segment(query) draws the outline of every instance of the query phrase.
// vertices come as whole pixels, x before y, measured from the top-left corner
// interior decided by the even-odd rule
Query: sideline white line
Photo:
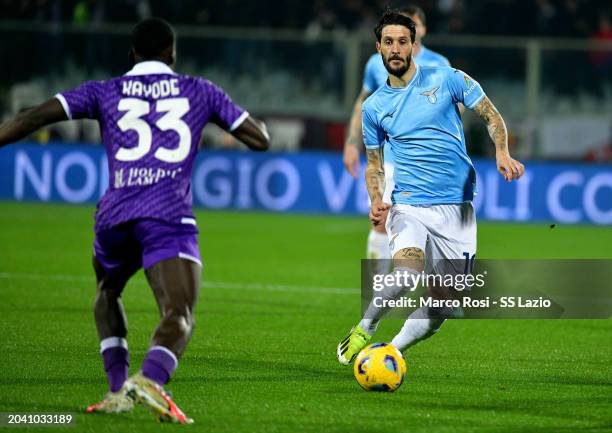
[[[332,294],[341,295],[349,295],[353,296],[359,293],[359,288],[348,288],[305,286],[284,285],[263,283],[246,283],[219,281],[203,281],[200,287],[234,290],[270,291],[283,292],[310,293]],[[93,274],[90,276],[63,274],[36,274],[20,273],[0,272],[0,279],[17,279],[40,280],[55,281],[78,282],[90,283],[93,285],[95,280]],[[141,281],[134,281],[129,284],[145,284]]]

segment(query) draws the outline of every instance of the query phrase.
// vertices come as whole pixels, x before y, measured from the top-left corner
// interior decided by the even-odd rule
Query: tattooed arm
[[[495,145],[497,152],[508,152],[508,139],[506,126],[504,121],[500,114],[486,95],[474,108],[474,110],[486,123],[489,134]]]
[[[382,202],[382,198],[385,184],[382,148],[367,149],[367,162],[365,174],[367,187],[371,202],[370,219],[374,225],[378,225],[385,221],[386,215],[389,205]]]
[[[384,170],[382,152],[382,147],[380,148],[367,150],[367,162],[365,174],[367,188],[371,201],[382,200],[382,196],[384,191]]]
[[[518,161],[511,158],[508,149],[508,136],[505,122],[496,108],[492,103],[489,98],[485,96],[473,109],[486,123],[489,134],[495,145],[496,151],[496,161],[498,169],[507,182],[518,179],[524,174],[524,166]]]

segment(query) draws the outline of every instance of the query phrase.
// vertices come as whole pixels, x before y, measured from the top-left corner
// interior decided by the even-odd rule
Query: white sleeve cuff
[[[57,93],[54,98],[57,98],[61,104],[66,114],[68,119],[72,119],[70,108],[65,98],[61,93]]]
[[[469,109],[472,109],[487,95],[483,93],[481,96],[476,99],[473,103],[468,106],[467,105],[465,106]]]
[[[241,125],[249,116],[250,115],[248,111],[244,111],[232,124],[229,128],[229,132],[233,131]]]

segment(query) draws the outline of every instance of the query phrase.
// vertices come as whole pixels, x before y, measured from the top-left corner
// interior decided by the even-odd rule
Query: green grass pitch
[[[8,203],[0,203],[0,307],[1,341],[0,412],[74,412],[77,426],[64,429],[73,432],[148,432],[169,431],[246,432],[612,432],[612,320],[456,320],[447,322],[438,335],[407,352],[408,376],[403,386],[394,394],[366,393],[359,388],[349,368],[338,365],[334,348],[359,316],[359,268],[368,226],[364,217],[301,216],[254,213],[197,212],[205,270],[194,337],[169,387],[179,405],[196,420],[193,426],[159,426],[142,407],[127,415],[84,415],[84,407],[101,398],[106,389],[91,309],[95,288],[90,265],[93,207]],[[608,228],[480,223],[479,258],[612,258],[612,230]],[[139,366],[158,317],[154,301],[141,273],[129,283],[124,296],[129,322],[129,339],[133,373]],[[396,320],[384,321],[375,340],[389,340],[402,323]]]

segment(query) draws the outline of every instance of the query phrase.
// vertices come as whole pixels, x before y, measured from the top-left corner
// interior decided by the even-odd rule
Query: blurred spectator
[[[586,11],[583,9],[585,3],[582,3],[583,7],[580,8],[577,0],[563,0],[555,16],[553,30],[553,36],[568,37],[585,37],[589,35]]]
[[[600,77],[602,79],[612,80],[612,51],[595,51],[590,55],[591,62],[596,72]],[[610,11],[606,11],[599,16],[597,31],[592,36],[593,41],[605,42],[612,42],[612,25],[610,15]]]
[[[549,35],[552,33],[557,10],[552,0],[535,0],[535,16],[533,29],[533,33],[540,36]]]
[[[326,1],[318,0],[313,4],[313,17],[306,27],[306,33],[308,37],[316,37],[322,30],[332,30],[339,26],[336,13],[328,6]]]
[[[342,27],[351,30],[353,30],[359,26],[364,7],[361,0],[343,0],[341,4],[337,15],[340,23]]]
[[[373,8],[369,7],[364,7],[361,11],[361,15],[358,22],[357,29],[367,31],[371,31],[376,25],[379,18]]]
[[[103,0],[80,0],[75,5],[73,9],[72,22],[75,24],[84,26],[94,24],[92,25],[100,24],[106,21],[106,2]]]
[[[465,21],[464,6],[463,2],[459,0],[455,0],[453,3],[448,20],[448,27],[449,33],[463,33],[465,30]]]

